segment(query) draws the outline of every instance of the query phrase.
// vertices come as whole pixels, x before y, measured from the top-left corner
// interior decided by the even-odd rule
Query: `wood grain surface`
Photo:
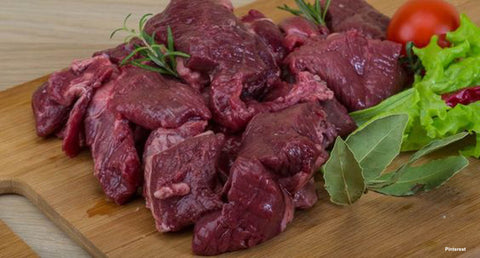
[[[30,106],[30,97],[34,89],[47,78],[44,77],[0,93],[0,189],[0,193],[16,193],[26,196],[49,217],[94,256],[162,256],[166,257],[191,255],[191,232],[187,231],[174,234],[160,234],[155,231],[153,219],[141,199],[120,207],[106,200],[92,173],[93,166],[88,150],[74,159],[68,159],[61,151],[61,142],[56,139],[41,139],[36,137]],[[321,201],[312,209],[296,213],[295,219],[284,233],[262,245],[249,250],[228,254],[234,256],[264,257],[276,255],[285,257],[324,256],[438,256],[459,254],[443,252],[446,246],[467,248],[466,257],[475,257],[480,251],[480,200],[478,172],[479,160],[472,160],[471,166],[440,189],[411,198],[394,198],[371,193],[351,207],[340,207],[329,204],[325,191],[320,191]],[[263,11],[277,21],[286,15],[271,7],[287,1],[273,0],[265,0],[257,2],[254,7]],[[480,17],[475,15],[480,11],[480,4],[475,0],[451,1],[479,23]],[[400,0],[385,1],[371,0],[372,4],[389,15],[404,1]],[[242,8],[237,13],[245,13],[248,8]]]
[[[109,35],[115,28],[119,27],[127,14],[132,13],[132,22],[145,13],[158,13],[168,4],[169,0],[35,0],[0,0],[0,89],[14,86],[66,67],[75,59],[88,57],[95,51],[108,48],[121,42],[122,37],[115,38],[110,40]],[[236,6],[242,6],[255,0],[233,0],[232,3]]]
[[[27,245],[17,236],[1,221],[0,222],[0,257],[38,257],[31,249],[28,245]]]
[[[58,257],[64,257],[75,258],[88,257],[88,253],[84,249],[74,242],[50,220],[24,197],[17,195],[0,196],[0,219],[19,237],[30,247],[32,251],[43,257],[55,258]],[[7,246],[17,246],[16,242],[9,245],[2,239],[1,243],[6,245],[0,246],[0,257],[2,257],[3,248]]]

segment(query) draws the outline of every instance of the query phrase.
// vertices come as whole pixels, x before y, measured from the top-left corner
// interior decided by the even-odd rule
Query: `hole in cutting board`
[[[9,228],[35,251],[40,257],[90,257],[87,252],[72,240],[63,232],[26,198],[18,195],[0,195],[0,218]]]

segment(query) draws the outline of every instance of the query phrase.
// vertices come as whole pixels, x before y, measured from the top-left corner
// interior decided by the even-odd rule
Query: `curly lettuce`
[[[467,156],[480,157],[480,102],[464,105],[460,104],[452,108],[447,105],[442,98],[442,94],[453,92],[467,87],[480,85],[480,28],[471,21],[466,15],[461,15],[461,26],[455,31],[447,34],[447,38],[452,46],[447,48],[438,47],[438,37],[434,36],[426,48],[413,48],[414,52],[420,59],[425,69],[424,77],[417,76],[412,87],[383,101],[379,105],[363,110],[351,113],[351,115],[360,127],[378,118],[394,114],[406,113],[410,117],[403,138],[402,151],[408,151],[417,150],[434,140],[444,138],[465,131],[476,135],[476,144],[465,148],[462,153]]]

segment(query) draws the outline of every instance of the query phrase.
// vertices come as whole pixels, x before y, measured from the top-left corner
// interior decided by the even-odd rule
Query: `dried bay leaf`
[[[469,133],[463,132],[445,138],[433,141],[415,153],[410,157],[408,161],[395,171],[384,175],[379,178],[372,180],[369,184],[369,189],[376,190],[384,188],[397,182],[403,175],[405,173],[411,169],[413,164],[418,160],[427,155],[443,148],[453,143],[461,140],[465,138]],[[423,173],[421,170],[419,173]]]
[[[421,166],[415,167],[407,167],[402,174],[394,184],[384,187],[375,191],[386,195],[399,196],[410,196],[422,191],[426,192],[434,189],[442,185],[452,177],[463,169],[468,166],[469,162],[464,156],[452,156],[444,159],[434,160]]]
[[[372,190],[383,194],[395,196],[409,196],[421,191],[428,191],[440,186],[468,165],[468,160],[462,156],[454,156],[439,160],[435,160],[421,166],[413,167],[414,163],[423,157],[444,147],[465,138],[469,133],[461,133],[442,139],[433,141],[412,155],[408,161],[396,170],[390,173],[381,175],[383,171],[399,154],[402,141],[402,136],[408,121],[408,116],[404,114],[396,114],[377,119],[365,125],[348,137],[345,141],[338,137],[329,159],[322,168],[325,181],[325,187],[329,194],[332,202],[341,205],[350,205],[360,198],[366,189]]]
[[[449,145],[453,143],[461,140],[465,138],[468,134],[467,132],[462,132],[457,134],[437,140],[433,141],[422,148],[414,154],[412,156],[407,164],[412,164],[419,159],[431,153]]]
[[[341,205],[350,205],[360,198],[366,189],[365,182],[362,173],[362,169],[360,165],[346,143],[339,137],[338,137],[332,150],[330,158],[323,167],[323,174],[325,182],[325,187],[329,194],[332,202]]]
[[[348,137],[346,142],[352,151],[363,170],[363,175],[367,181],[372,180],[378,177],[400,152],[402,141],[402,137],[408,121],[408,115],[404,114],[396,114],[380,118],[370,123],[363,128],[355,132]]]

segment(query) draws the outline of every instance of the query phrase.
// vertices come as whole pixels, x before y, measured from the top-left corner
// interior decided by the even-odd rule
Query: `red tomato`
[[[449,46],[449,42],[445,38],[446,33],[457,29],[460,23],[459,14],[455,7],[448,3],[442,0],[410,0],[397,10],[392,19],[388,28],[387,35],[387,39],[393,41],[404,44],[403,52],[405,52],[405,46],[407,42],[412,41],[416,47],[423,47],[427,45],[433,35],[440,35],[439,45],[443,47]]]

